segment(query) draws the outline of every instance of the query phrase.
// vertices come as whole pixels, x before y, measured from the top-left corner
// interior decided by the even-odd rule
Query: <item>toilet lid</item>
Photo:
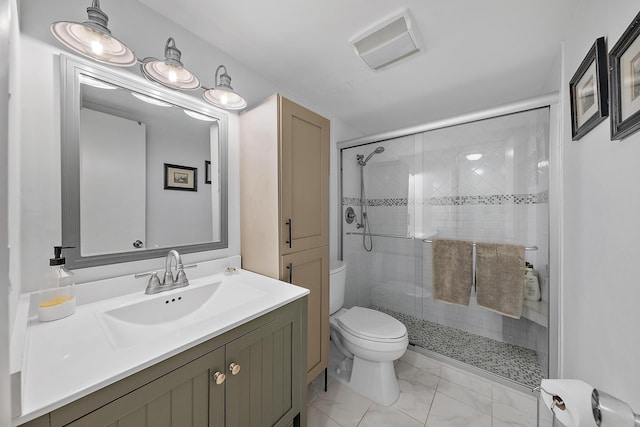
[[[403,324],[394,318],[384,313],[374,310],[361,307],[353,307],[337,319],[340,326],[352,334],[356,336],[375,339],[396,339],[404,337],[407,333],[406,328]]]

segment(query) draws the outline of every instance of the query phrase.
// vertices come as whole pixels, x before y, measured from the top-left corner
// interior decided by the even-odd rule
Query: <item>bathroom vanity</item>
[[[13,426],[43,427],[74,426],[265,426],[306,425],[306,354],[307,290],[242,270],[235,270],[194,279],[188,287],[153,295],[145,295],[143,291],[79,305],[75,315],[55,322],[41,323],[34,319],[28,327],[24,370],[23,414],[14,420]],[[81,302],[83,290],[79,288],[78,297]],[[113,289],[123,285],[115,283]]]

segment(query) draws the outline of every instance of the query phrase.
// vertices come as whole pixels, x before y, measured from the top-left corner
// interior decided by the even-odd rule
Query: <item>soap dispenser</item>
[[[71,315],[75,312],[76,302],[74,291],[74,274],[65,267],[66,260],[62,255],[62,250],[69,247],[54,246],[54,258],[50,258],[50,269],[48,278],[39,293],[39,298],[38,313],[40,321],[51,321],[63,318]]]

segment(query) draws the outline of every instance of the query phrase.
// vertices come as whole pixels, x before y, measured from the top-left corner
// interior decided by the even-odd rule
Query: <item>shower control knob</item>
[[[345,213],[345,221],[349,224],[353,223],[354,219],[355,221],[356,215],[354,210],[352,207],[348,207]]]

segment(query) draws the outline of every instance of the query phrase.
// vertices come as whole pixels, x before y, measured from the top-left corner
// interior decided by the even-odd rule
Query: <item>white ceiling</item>
[[[172,0],[140,0],[146,5],[224,51],[244,65],[278,86],[285,88],[365,135],[406,127],[540,95],[559,87],[558,57],[563,34],[563,24],[573,12],[579,0],[406,0],[402,2],[387,0],[280,0],[270,1],[256,0],[234,1],[192,0],[184,2]],[[404,8],[410,9],[423,50],[418,55],[379,71],[371,71],[355,53],[349,42],[351,38]],[[234,80],[232,86],[242,94],[242,81]]]

